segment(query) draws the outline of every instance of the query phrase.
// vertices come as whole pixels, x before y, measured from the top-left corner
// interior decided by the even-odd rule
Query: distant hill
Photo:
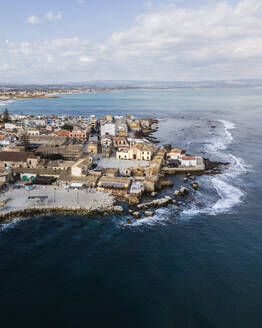
[[[244,80],[233,80],[203,81],[195,81],[191,82],[185,81],[131,81],[127,80],[111,81],[94,81],[65,83],[51,84],[16,84],[0,82],[0,89],[7,88],[15,88],[19,89],[23,88],[30,89],[58,89],[82,88],[109,89],[133,89],[141,88],[152,89],[161,88],[165,89],[170,88],[231,88],[254,87],[262,87],[262,80],[242,79]]]

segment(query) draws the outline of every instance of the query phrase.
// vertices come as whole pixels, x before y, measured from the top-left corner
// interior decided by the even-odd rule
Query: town
[[[5,101],[15,99],[38,98],[58,98],[60,94],[88,93],[95,92],[111,92],[113,89],[101,88],[97,88],[81,86],[78,87],[66,86],[61,85],[61,86],[21,86],[0,86],[0,101]]]
[[[205,171],[205,165],[202,157],[187,155],[185,150],[170,147],[172,145],[158,146],[152,134],[157,128],[158,120],[149,118],[139,119],[130,114],[114,116],[108,115],[102,118],[98,118],[94,115],[76,117],[68,115],[56,116],[11,114],[6,110],[0,115],[0,186],[2,194],[0,213],[26,208],[55,207],[93,208],[90,203],[112,208],[115,204],[115,199],[125,200],[130,205],[139,205],[144,193],[156,198],[159,189],[173,185],[165,176],[182,172],[190,176],[190,172]],[[183,186],[182,190],[175,190],[177,195],[189,190]],[[192,182],[194,189],[198,187],[197,182]],[[121,210],[116,205],[115,210]]]

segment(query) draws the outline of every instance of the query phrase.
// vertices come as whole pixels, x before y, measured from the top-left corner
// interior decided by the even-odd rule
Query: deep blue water
[[[88,115],[94,113],[99,117],[108,113],[119,114],[132,113],[140,117],[149,116],[162,118],[157,135],[161,142],[188,149],[192,153],[202,154],[211,158],[230,162],[231,166],[219,176],[198,178],[200,189],[192,195],[196,202],[182,205],[183,212],[179,212],[174,208],[159,209],[155,218],[134,222],[124,230],[120,227],[129,217],[120,215],[91,219],[80,217],[52,217],[30,218],[0,227],[0,317],[1,327],[161,327],[196,327],[241,328],[262,326],[262,203],[261,199],[262,185],[262,130],[262,89],[222,89],[218,90],[182,90],[126,91],[111,93],[68,95],[55,99],[21,100],[3,104],[12,112]],[[177,176],[174,180],[177,188],[181,183],[181,179]],[[99,225],[101,220],[105,222],[104,226]]]

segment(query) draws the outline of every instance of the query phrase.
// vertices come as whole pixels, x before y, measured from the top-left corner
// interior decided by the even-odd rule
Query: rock
[[[166,196],[168,197],[166,198],[157,199],[147,203],[139,204],[137,207],[140,209],[145,209],[155,207],[155,208],[167,206],[171,201],[172,200],[170,196]]]
[[[154,211],[148,211],[150,210],[144,212],[145,216],[150,217],[154,216]]]
[[[176,200],[174,200],[172,201],[173,205],[179,206],[179,205]]]
[[[135,212],[133,212],[133,216],[137,218],[141,218],[141,213],[137,211]]]
[[[113,208],[114,212],[118,213],[122,213],[124,210],[122,206],[114,206]]]
[[[184,182],[188,182],[188,178],[186,177],[184,177]]]
[[[191,175],[191,173],[188,172],[187,175],[189,178]]]
[[[198,190],[199,185],[197,184],[199,183],[194,182],[190,184],[192,185],[190,186],[192,186],[194,190]]]
[[[157,196],[157,192],[152,192],[151,195],[152,197],[156,197]]]
[[[139,198],[133,195],[129,195],[131,194],[127,195],[127,197],[126,197],[128,200],[129,205],[136,205],[140,203],[140,202]]]
[[[127,222],[129,224],[133,223],[132,222],[131,219],[128,219]]]
[[[175,190],[174,192],[174,196],[177,197],[181,196],[181,194],[179,190]]]
[[[135,211],[132,210],[130,209],[127,211],[131,214]]]
[[[183,195],[183,196],[189,193],[190,191],[190,190],[182,185],[181,184],[180,191],[181,195]]]
[[[104,224],[103,220],[102,222],[101,220],[100,225],[103,226]]]
[[[159,186],[160,188],[169,187],[173,187],[174,183],[172,181],[166,180],[162,180],[161,182],[160,180]]]
[[[192,180],[195,180],[195,177],[194,176],[190,176],[191,181]]]
[[[165,199],[169,200],[173,199],[168,195],[167,196],[166,194]]]

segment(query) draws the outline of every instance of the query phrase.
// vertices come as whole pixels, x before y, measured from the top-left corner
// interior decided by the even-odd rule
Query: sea
[[[124,226],[130,215],[105,215],[93,218],[81,216],[44,216],[24,219],[0,226],[0,324],[2,328],[23,327],[84,327],[203,328],[262,328],[262,113],[262,88],[222,88],[215,89],[125,90],[109,92],[66,94],[58,98],[13,100],[0,103],[0,110],[8,108],[9,112],[37,115],[42,114],[64,114],[103,117],[107,114],[116,115],[133,114],[139,118],[150,117],[159,119],[158,130],[154,136],[163,144],[170,144],[174,147],[186,149],[190,153],[231,164],[219,175],[196,177],[200,190],[191,192],[190,201],[181,203],[180,207],[171,206],[157,210],[154,217],[132,220],[132,224]],[[171,178],[175,185],[163,193],[171,195],[183,182],[181,176]]]

